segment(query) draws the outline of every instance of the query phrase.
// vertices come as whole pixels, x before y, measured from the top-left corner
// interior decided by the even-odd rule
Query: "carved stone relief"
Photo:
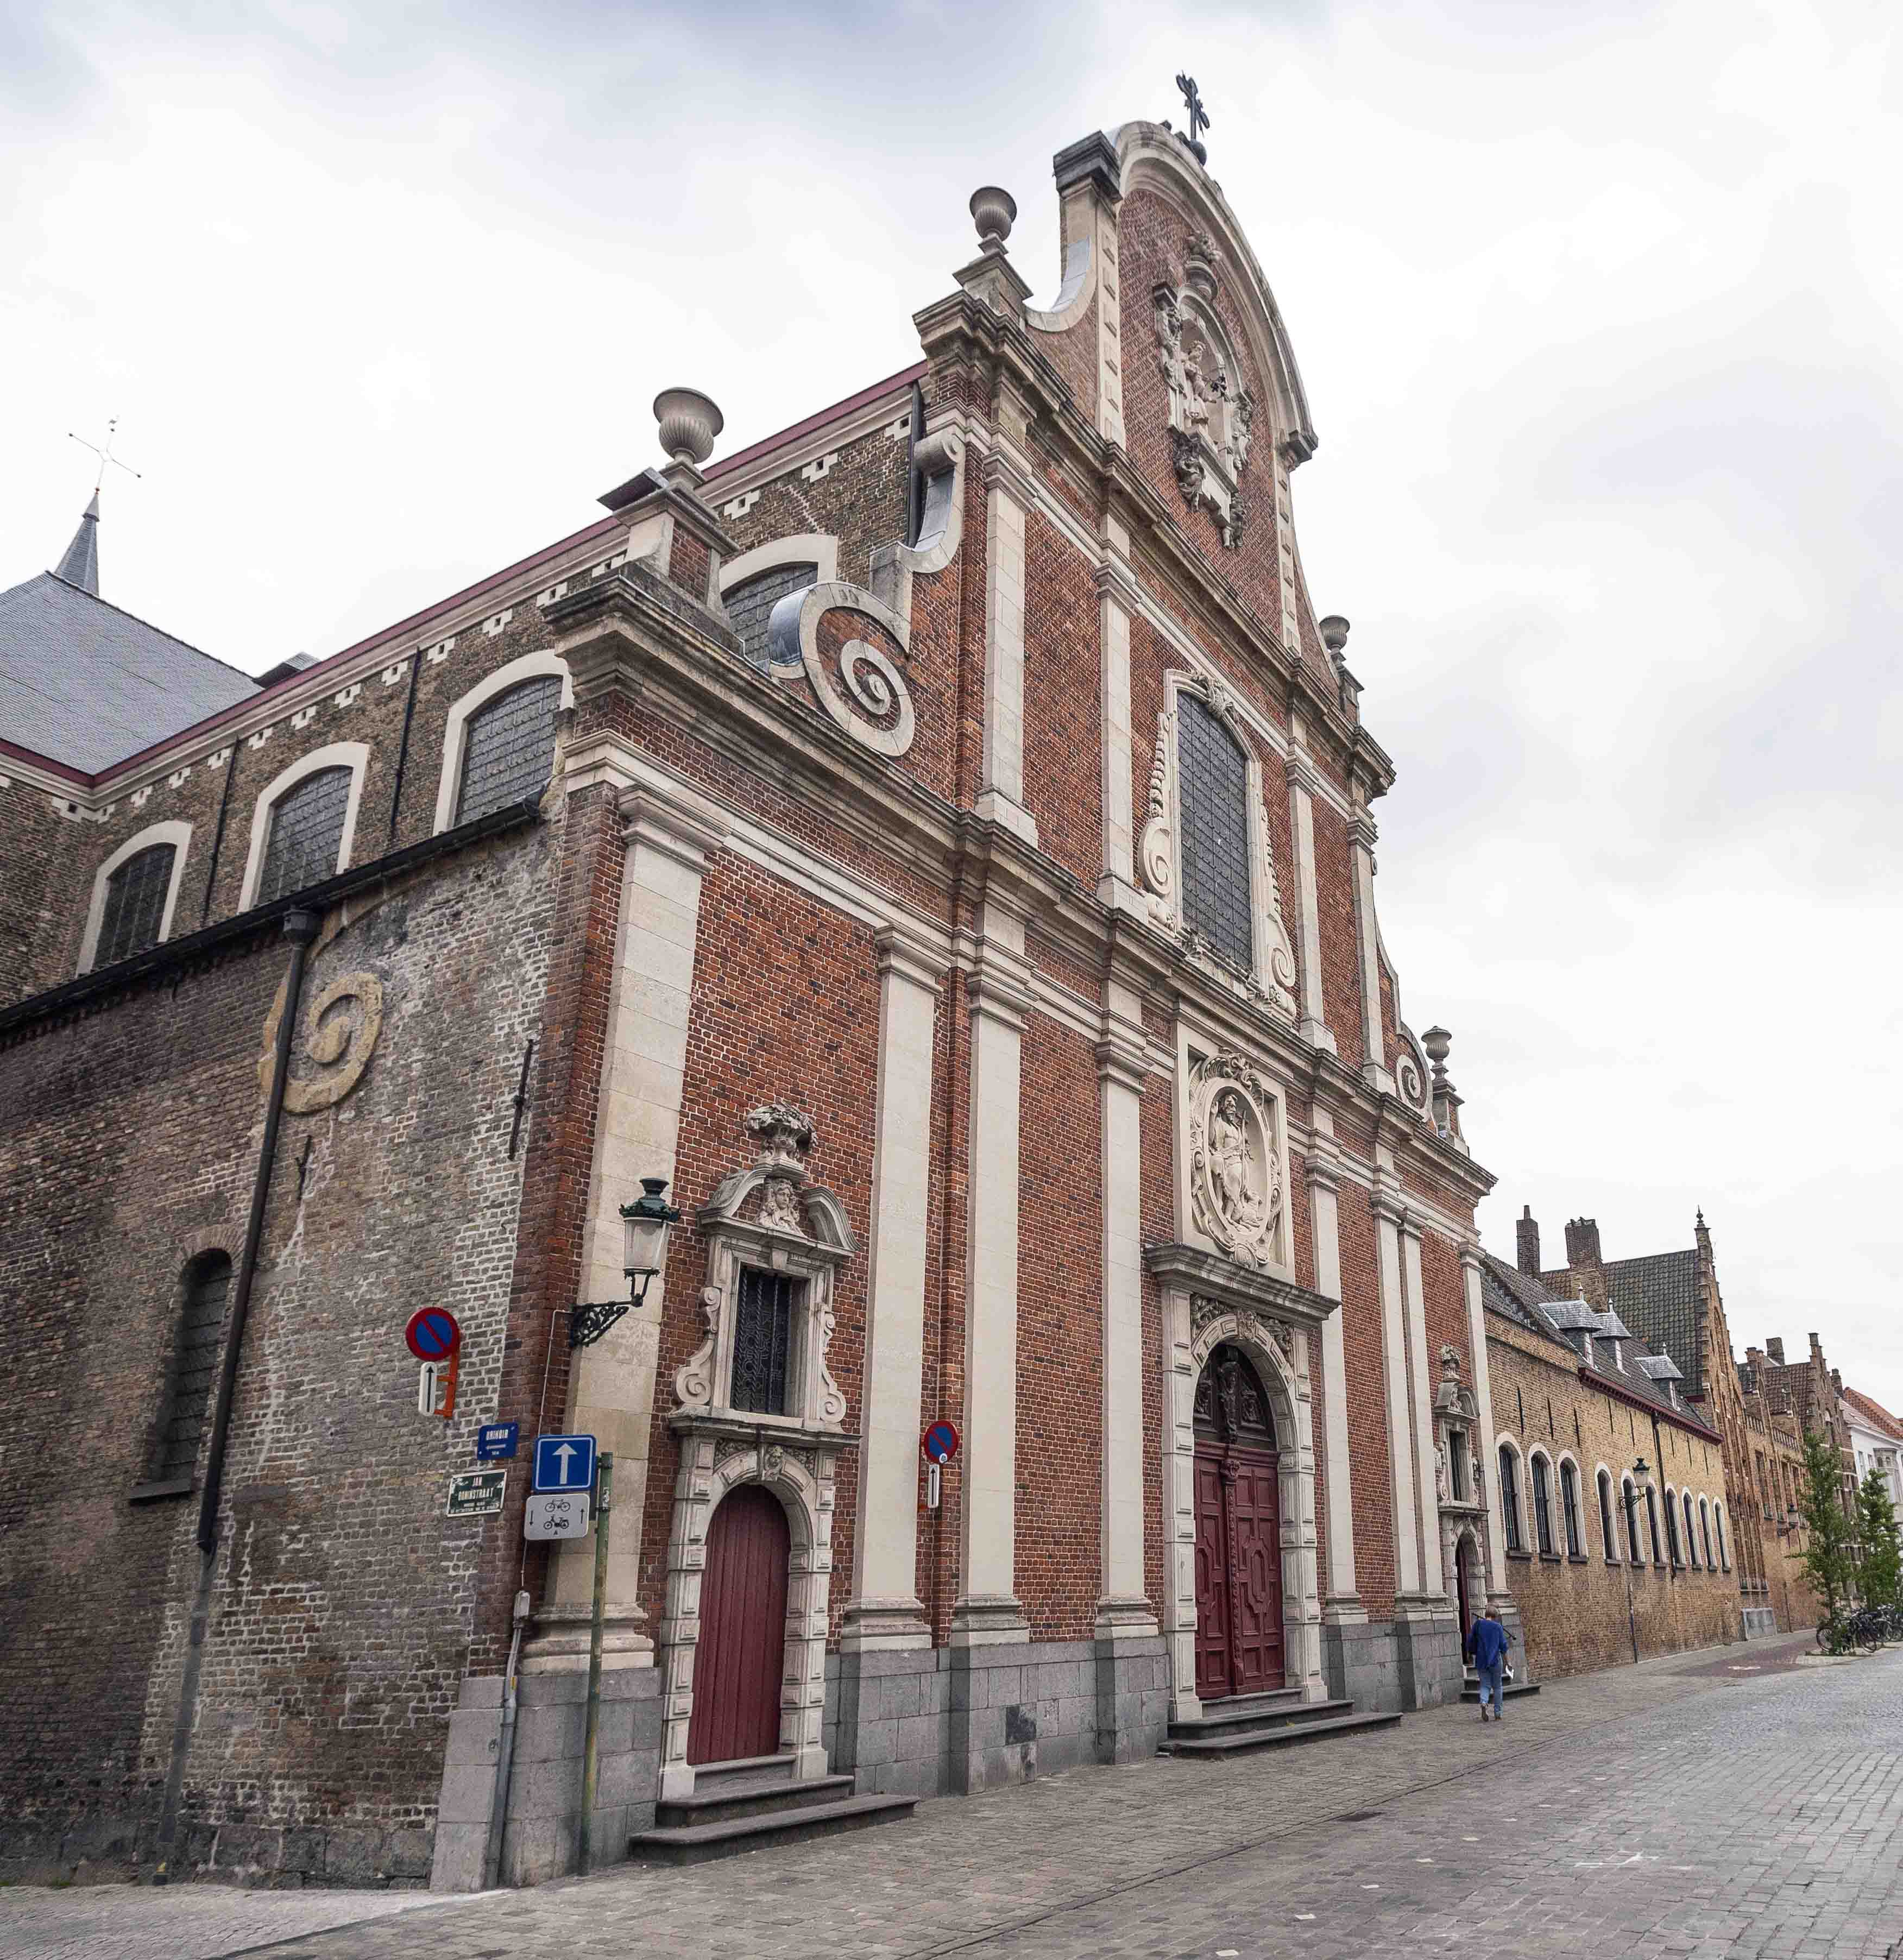
[[[301,1020],[301,1044],[294,1039],[291,1069],[285,1090],[284,1109],[293,1115],[314,1112],[339,1104],[359,1085],[380,1040],[384,1010],[382,982],[374,974],[359,971],[336,976],[303,1004]],[[268,1097],[275,1070],[277,1036],[287,1003],[288,975],[280,983],[264,1027],[258,1071],[261,1092]],[[347,924],[358,922],[365,913],[334,912],[310,948],[308,961],[313,964]],[[299,1074],[300,1064],[307,1061],[326,1072],[313,1075]]]
[[[1241,1056],[1221,1053],[1199,1061],[1190,1074],[1191,1203],[1195,1227],[1241,1263],[1258,1266],[1287,1264],[1284,1227],[1285,1172],[1280,1125],[1280,1100],[1275,1090]]]
[[[1190,509],[1207,508],[1216,519],[1225,548],[1236,549],[1246,530],[1248,512],[1239,488],[1249,460],[1257,404],[1235,377],[1233,359],[1213,307],[1220,256],[1208,237],[1199,235],[1186,242],[1182,278],[1176,285],[1160,284],[1153,291],[1158,365],[1166,387],[1173,466],[1180,492]]]

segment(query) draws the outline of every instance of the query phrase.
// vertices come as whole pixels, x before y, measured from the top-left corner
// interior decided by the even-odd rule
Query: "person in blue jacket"
[[[1475,1619],[1469,1637],[1469,1647],[1479,1681],[1481,1692],[1480,1713],[1483,1722],[1489,1719],[1488,1701],[1491,1694],[1493,1720],[1504,1720],[1503,1672],[1510,1637],[1496,1608],[1489,1606],[1484,1615]]]

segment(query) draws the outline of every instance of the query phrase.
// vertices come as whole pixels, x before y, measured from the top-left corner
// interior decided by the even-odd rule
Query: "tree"
[[[1828,1438],[1806,1430],[1803,1440],[1804,1475],[1798,1499],[1808,1542],[1799,1558],[1821,1608],[1820,1640],[1825,1637],[1823,1629],[1838,1622],[1858,1576],[1853,1523],[1843,1507],[1840,1456]]]
[[[1857,1583],[1865,1606],[1903,1605],[1903,1538],[1887,1485],[1879,1470],[1872,1467],[1857,1491],[1857,1532],[1859,1556]]]

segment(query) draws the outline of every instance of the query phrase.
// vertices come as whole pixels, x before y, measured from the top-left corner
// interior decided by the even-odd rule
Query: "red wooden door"
[[[687,1760],[695,1765],[778,1753],[785,1620],[791,1545],[785,1512],[772,1493],[756,1485],[734,1490],[716,1508],[709,1528],[701,1592],[700,1633],[695,1660]]]
[[[1229,1501],[1232,1565],[1230,1579],[1233,1637],[1231,1693],[1260,1693],[1284,1685],[1282,1591],[1279,1539],[1279,1479],[1278,1458],[1271,1454],[1239,1449],[1232,1450],[1233,1476],[1226,1486]]]
[[[1228,1536],[1223,1488],[1223,1452],[1199,1443],[1195,1456],[1195,1500],[1196,1693],[1202,1699],[1216,1698],[1230,1693],[1231,1663]]]
[[[1272,1409],[1253,1366],[1242,1353],[1224,1344],[1211,1356],[1198,1380],[1194,1402],[1197,1694],[1204,1701],[1266,1691],[1285,1684],[1280,1538],[1279,1458]]]

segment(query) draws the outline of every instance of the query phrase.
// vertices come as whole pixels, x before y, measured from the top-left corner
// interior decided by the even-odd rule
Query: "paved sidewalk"
[[[1795,1669],[1797,1642],[1739,1645],[1558,1683],[1515,1702],[1504,1727],[1483,1726],[1465,1707],[1411,1717],[1398,1729],[1223,1764],[1161,1760],[1119,1770],[1078,1770],[981,1796],[922,1804],[913,1822],[684,1871],[624,1868],[593,1879],[420,1907],[391,1920],[291,1934],[273,1960],[590,1960],[590,1956],[681,1955],[722,1960],[1084,1960],[1388,1955],[1399,1950],[1489,1956],[1738,1956],[1738,1960],[1884,1960],[1903,1933],[1903,1656],[1890,1652],[1841,1669]],[[181,1945],[156,1932],[145,1948],[14,1944],[14,1895],[0,1893],[0,1952],[101,1960],[138,1950],[180,1960],[240,1948]],[[41,1895],[18,1924],[40,1939],[73,1894]],[[215,1914],[247,1896],[188,1888]]]

